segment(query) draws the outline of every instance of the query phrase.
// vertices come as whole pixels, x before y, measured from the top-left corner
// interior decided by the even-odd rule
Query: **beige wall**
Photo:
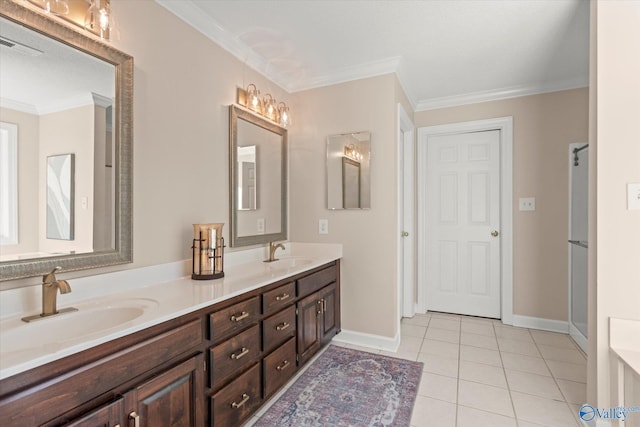
[[[18,235],[19,243],[16,245],[2,246],[0,251],[5,255],[38,251],[38,205],[38,157],[39,119],[37,115],[22,112],[10,109],[0,108],[0,121],[16,124],[18,128],[18,202],[19,226]]]
[[[94,159],[94,105],[87,105],[67,110],[46,114],[40,116],[39,156],[39,171],[42,171],[39,178],[39,230],[39,251],[50,253],[75,251],[80,253],[93,251],[93,209],[81,209],[81,198],[86,196],[89,202],[93,201]],[[75,190],[74,223],[74,240],[62,240],[48,239],[46,235],[47,223],[46,196],[47,174],[47,156],[66,154],[73,153],[75,157],[75,165],[74,186]]]
[[[342,267],[342,328],[348,330],[393,338],[397,333],[396,246],[396,134],[395,75],[386,75],[296,93],[294,112],[306,119],[295,122],[291,132],[290,157],[290,203],[291,209],[290,236],[293,241],[342,243],[344,256]],[[371,131],[371,210],[344,210],[328,211],[326,203],[326,140],[329,135],[354,132]],[[318,235],[318,219],[329,219],[329,235]]]
[[[618,403],[611,401],[610,379],[611,359],[609,349],[608,320],[612,317],[640,320],[640,271],[637,266],[640,259],[640,210],[626,210],[626,184],[640,182],[640,128],[638,124],[640,117],[640,58],[637,54],[640,48],[640,2],[614,1],[598,1],[592,8],[594,15],[591,31],[596,36],[595,61],[592,68],[595,85],[591,87],[594,92],[595,109],[591,112],[592,134],[597,172],[592,181],[591,193],[597,197],[595,225],[590,231],[590,251],[595,251],[596,266],[590,270],[590,332],[590,340],[588,398],[589,402],[605,408]],[[595,365],[595,379],[592,373]]]
[[[568,321],[568,254],[567,249],[568,221],[568,148],[570,143],[588,141],[588,89],[584,88],[435,110],[416,112],[414,118],[416,127],[436,125],[508,116],[513,116],[513,291],[513,314],[564,321]],[[517,200],[521,197],[536,197],[536,212],[519,212]]]

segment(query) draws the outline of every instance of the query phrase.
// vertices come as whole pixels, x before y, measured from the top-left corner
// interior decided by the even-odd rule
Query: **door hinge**
[[[296,306],[295,313],[297,316],[299,313],[298,309]]]

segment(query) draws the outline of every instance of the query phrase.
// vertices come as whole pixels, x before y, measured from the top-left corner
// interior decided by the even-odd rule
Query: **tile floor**
[[[423,373],[411,423],[411,427],[570,427],[581,426],[578,420],[578,409],[586,399],[586,357],[568,335],[508,326],[495,320],[439,313],[418,314],[412,319],[403,319],[401,327],[401,343],[397,354],[381,351],[377,353],[424,362]],[[334,344],[371,352],[375,350],[334,342]],[[245,425],[253,424],[255,418]],[[264,407],[258,415],[266,411]]]

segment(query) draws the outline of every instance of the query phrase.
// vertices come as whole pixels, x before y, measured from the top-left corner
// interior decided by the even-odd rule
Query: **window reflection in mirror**
[[[327,207],[332,210],[343,209],[370,209],[370,132],[365,132],[352,133],[328,136],[327,143]]]
[[[238,210],[255,210],[258,208],[257,203],[257,161],[256,157],[257,145],[237,147],[238,187],[237,185],[238,197]]]

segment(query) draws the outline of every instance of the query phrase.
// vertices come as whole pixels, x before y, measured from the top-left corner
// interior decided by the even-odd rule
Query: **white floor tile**
[[[533,339],[528,329],[508,326],[502,325],[494,326],[496,337],[501,338],[534,343]]]
[[[510,353],[501,353],[503,364],[506,369],[510,369],[542,375],[551,376],[551,374],[543,358]]]
[[[423,326],[428,326],[428,324],[430,320],[430,316],[423,314],[416,314],[414,317],[410,318],[402,318],[402,323],[405,324],[409,324]]]
[[[422,338],[409,336],[407,337],[402,337],[400,344],[397,351],[399,352],[419,352],[422,345]]]
[[[471,381],[503,388],[507,388],[507,384],[503,368],[461,360],[459,367],[459,379],[464,380]]]
[[[581,405],[586,402],[586,384],[584,383],[577,382],[560,379],[556,379],[557,383],[567,402],[572,404]]]
[[[550,427],[565,427],[576,426],[577,423],[567,403],[517,392],[511,392],[512,397],[517,419],[536,423]]]
[[[464,332],[493,337],[495,334],[493,325],[489,322],[469,322],[461,321],[461,331]]]
[[[586,364],[587,362],[582,352],[577,349],[573,348],[567,348],[551,346],[539,344],[538,348],[544,359],[548,360],[552,360],[568,362],[578,364]]]
[[[424,363],[423,371],[435,374],[448,376],[454,378],[458,378],[458,359],[423,353],[420,353],[417,360]]]
[[[456,405],[452,403],[447,402],[427,397],[418,395],[415,402],[411,422],[411,426],[420,427],[455,427],[456,411]]]
[[[413,337],[424,338],[427,328],[426,326],[415,325],[413,324],[401,323],[401,337]]]
[[[552,377],[545,376],[507,369],[506,374],[510,390],[534,395],[556,400],[565,400],[557,385]]]
[[[464,345],[489,349],[494,350],[498,350],[497,342],[495,337],[491,336],[487,336],[474,334],[465,332],[462,332],[461,335],[460,343]]]
[[[497,338],[498,346],[501,352],[505,352],[537,357],[541,357],[541,356],[535,344],[527,342],[520,341],[503,338]]]
[[[430,321],[429,326],[431,328],[443,329],[447,330],[456,331],[456,332],[460,330],[461,325],[459,320],[448,319],[446,318],[433,317]]]
[[[587,365],[575,364],[566,362],[547,360],[546,362],[553,376],[558,379],[563,379],[577,382],[586,383],[587,378]]]
[[[444,329],[434,328],[430,326],[427,330],[425,338],[435,340],[450,342],[456,344],[460,342],[460,333],[457,331],[448,330]]]
[[[420,350],[421,353],[433,354],[445,357],[455,358],[459,358],[459,350],[460,346],[456,343],[427,339],[425,339]]]
[[[457,399],[457,379],[450,377],[434,374],[427,372],[423,372],[422,375],[418,392],[419,395],[433,398],[453,403],[456,403]]]
[[[458,392],[458,404],[461,405],[510,417],[514,417],[512,405],[508,390],[506,389],[478,383],[460,380]]]
[[[460,359],[463,360],[490,365],[493,366],[502,367],[502,362],[499,351],[495,350],[491,350],[483,348],[461,345],[460,348]]]
[[[515,418],[508,417],[476,409],[463,406],[458,406],[457,427],[516,427],[516,422]]]
[[[576,348],[575,344],[569,335],[565,334],[543,331],[531,330],[531,334],[535,342],[538,344],[548,345],[557,347],[570,348]]]

